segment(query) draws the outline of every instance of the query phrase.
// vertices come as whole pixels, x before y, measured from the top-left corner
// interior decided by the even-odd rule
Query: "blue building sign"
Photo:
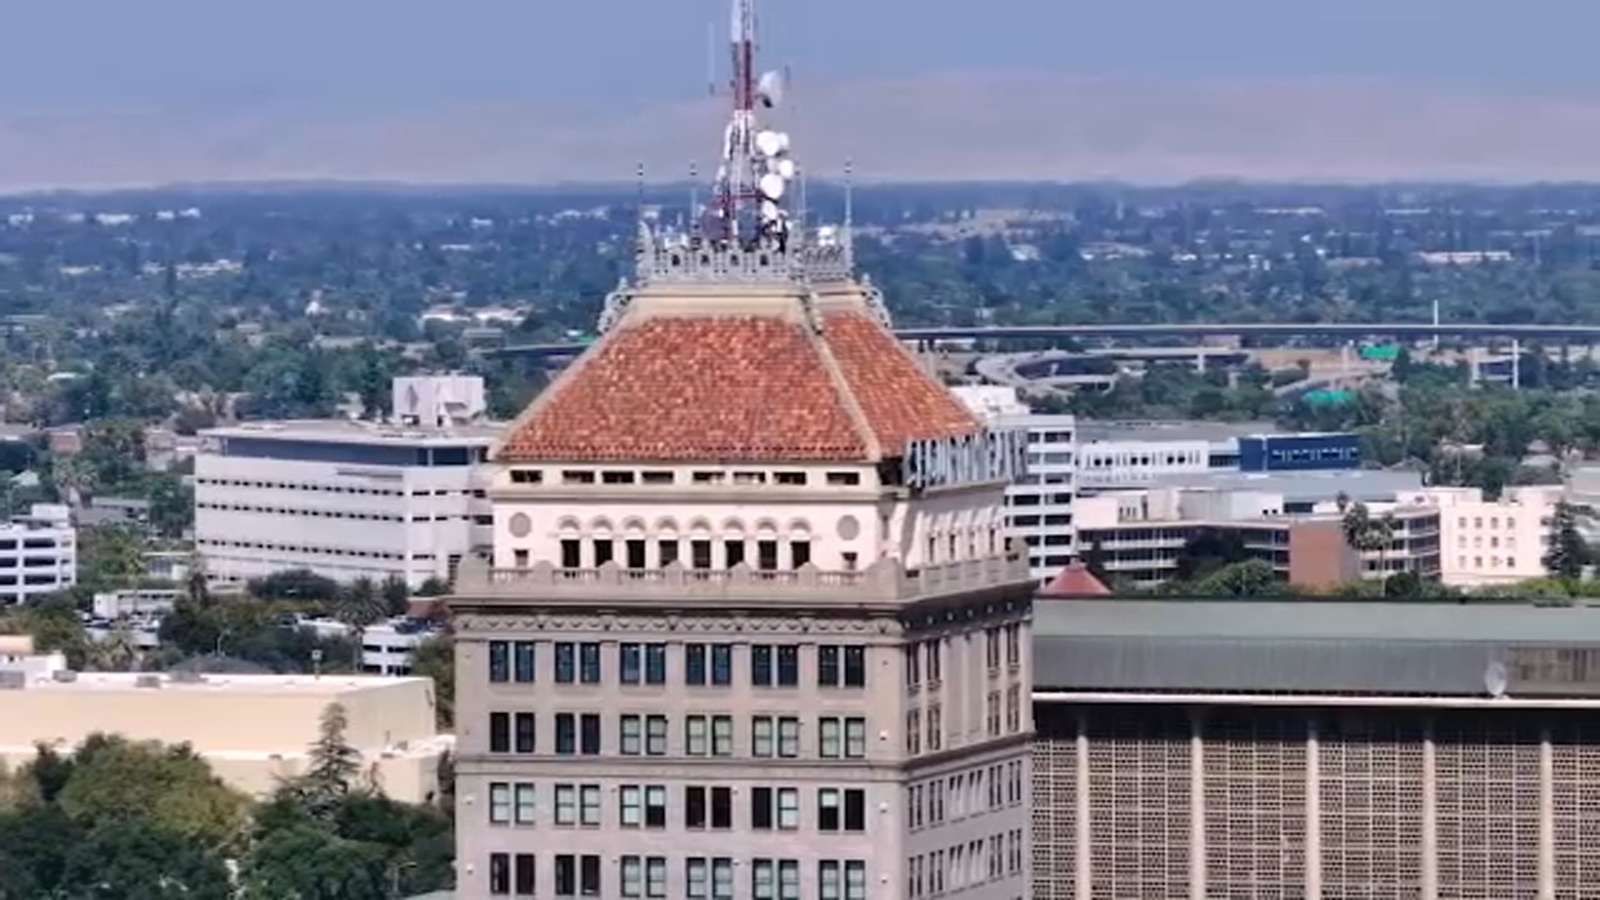
[[[1358,469],[1361,465],[1360,437],[1352,433],[1264,435],[1238,438],[1240,471],[1253,472],[1336,470]]]

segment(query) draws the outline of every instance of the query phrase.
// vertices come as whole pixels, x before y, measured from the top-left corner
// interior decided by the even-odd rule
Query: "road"
[[[1482,339],[1571,340],[1600,344],[1600,325],[1531,325],[1396,323],[1198,323],[1190,324],[1119,324],[1052,326],[1000,326],[965,328],[927,327],[895,329],[900,339],[920,341],[1010,339],[1169,337],[1327,337],[1416,339],[1434,337],[1466,337]],[[583,343],[513,345],[486,352],[495,355],[542,357],[574,356],[588,345]]]

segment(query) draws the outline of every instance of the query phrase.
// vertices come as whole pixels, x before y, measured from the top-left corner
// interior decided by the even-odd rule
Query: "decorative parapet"
[[[828,245],[806,242],[798,238],[786,247],[763,243],[753,247],[686,242],[665,242],[651,235],[641,236],[637,250],[635,280],[642,285],[657,283],[685,283],[708,284],[777,282],[806,284],[842,281],[851,279],[853,266],[849,247],[843,243]]]
[[[489,568],[480,562],[464,563],[457,576],[456,596],[478,602],[510,602],[547,601],[555,603],[613,602],[772,603],[786,600],[819,603],[897,603],[1031,581],[1027,559],[1019,553],[914,569],[903,569],[898,560],[884,559],[864,569],[851,571],[823,570],[809,564],[795,570],[761,570],[742,564],[730,569],[693,569],[676,562],[660,569],[629,569],[612,562],[597,568],[563,569],[544,561],[527,568]]]

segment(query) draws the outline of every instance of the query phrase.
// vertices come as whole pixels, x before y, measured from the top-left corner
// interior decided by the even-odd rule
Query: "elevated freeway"
[[[1132,338],[1167,337],[1192,338],[1221,337],[1325,337],[1418,339],[1436,337],[1463,337],[1484,340],[1566,340],[1600,344],[1600,325],[1400,323],[1130,323],[1120,324],[1040,326],[930,327],[897,328],[894,333],[903,340],[931,342],[977,340]],[[556,358],[573,356],[582,351],[587,343],[548,343],[505,346],[485,352],[493,355]]]

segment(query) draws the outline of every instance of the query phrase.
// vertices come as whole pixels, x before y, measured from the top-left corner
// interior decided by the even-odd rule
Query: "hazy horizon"
[[[1587,180],[1600,178],[1586,148],[1600,137],[1600,60],[1586,45],[1600,23],[1600,5],[1584,0],[1540,0],[1536,16],[1503,0],[1349,0],[1334,4],[1284,4],[1276,0],[1130,0],[1110,5],[1038,0],[989,0],[981,9],[951,0],[760,0],[767,62],[794,67],[796,148],[815,170],[827,172],[853,156],[864,178],[880,180],[1120,180],[1165,182],[1242,176],[1258,180]],[[625,181],[641,157],[654,172],[678,170],[715,149],[716,105],[707,101],[707,27],[726,28],[723,0],[616,0],[531,4],[521,0],[356,0],[218,4],[204,0],[80,0],[13,10],[7,23],[22,37],[0,62],[0,189],[96,188],[179,182],[333,180],[433,183]],[[712,48],[720,77],[726,42],[720,31]]]

